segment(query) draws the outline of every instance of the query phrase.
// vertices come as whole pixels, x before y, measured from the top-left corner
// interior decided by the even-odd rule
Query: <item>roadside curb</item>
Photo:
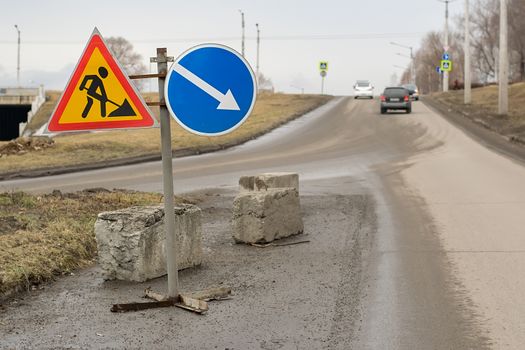
[[[122,158],[92,163],[68,166],[43,168],[28,170],[0,173],[0,181],[24,178],[31,178],[65,174],[70,173],[84,171],[95,170],[110,167],[114,167],[149,162],[161,160],[160,149],[158,153],[126,158]],[[234,142],[230,142],[220,145],[186,148],[173,151],[171,156],[174,158],[186,157],[223,150],[240,145],[257,138],[277,128],[303,116],[325,105],[334,99],[332,97],[326,101],[299,114],[292,115],[289,119],[279,122],[271,128],[266,129],[247,137],[240,139]]]

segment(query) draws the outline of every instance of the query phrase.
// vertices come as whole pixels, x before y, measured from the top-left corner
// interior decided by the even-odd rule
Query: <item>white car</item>
[[[358,80],[354,86],[354,98],[356,99],[362,97],[373,99],[373,90],[374,88],[368,80]]]

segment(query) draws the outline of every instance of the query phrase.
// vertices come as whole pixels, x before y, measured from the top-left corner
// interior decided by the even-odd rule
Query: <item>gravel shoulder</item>
[[[2,318],[0,322],[0,346],[10,348],[166,348],[175,346],[186,349],[246,349],[347,348],[355,335],[353,323],[360,318],[358,306],[363,292],[362,254],[367,254],[375,229],[374,201],[369,195],[310,195],[301,197],[306,232],[290,240],[309,239],[310,243],[281,247],[258,248],[234,243],[230,235],[230,216],[234,193],[226,190],[209,190],[193,194],[202,198],[204,243],[204,262],[201,267],[182,271],[179,276],[183,291],[193,291],[213,286],[230,286],[233,290],[232,300],[210,303],[209,314],[198,316],[176,308],[158,309],[126,314],[113,314],[108,310],[113,303],[140,301],[144,289],[149,286],[158,291],[164,291],[167,279],[161,278],[142,284],[102,281],[95,266],[64,278],[38,291],[31,292],[2,306]]]

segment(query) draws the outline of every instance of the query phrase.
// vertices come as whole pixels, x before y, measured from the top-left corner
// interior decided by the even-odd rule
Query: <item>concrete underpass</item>
[[[29,123],[32,117],[38,110],[45,101],[45,94],[43,86],[36,88],[0,88],[0,141],[8,141],[20,137],[24,127],[23,123]]]
[[[19,124],[27,122],[28,117],[28,113],[31,109],[31,104],[27,105],[0,105],[0,141],[8,141],[16,138],[20,136],[20,130]]]

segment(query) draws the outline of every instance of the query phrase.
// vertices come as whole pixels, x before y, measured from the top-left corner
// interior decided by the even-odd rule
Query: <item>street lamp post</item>
[[[445,16],[445,20],[444,41],[444,49],[446,53],[449,49],[449,36],[448,29],[449,7],[449,3],[454,1],[456,0],[437,0],[444,3],[445,3],[446,7]],[[448,91],[449,83],[449,73],[450,72],[447,71],[443,72],[443,91],[446,92]]]
[[[15,24],[14,27],[16,28],[18,36],[18,42],[17,40],[18,45],[17,58],[17,83],[19,88],[20,86],[20,31],[18,25]]]
[[[410,50],[410,54],[411,64],[412,66],[410,71],[411,79],[414,85],[417,85],[416,75],[417,73],[415,65],[415,57],[413,53],[413,48],[412,46],[408,46],[393,42],[390,42],[391,45],[393,45],[401,47]],[[408,57],[403,55],[398,53],[401,56]]]
[[[241,15],[241,19],[242,35],[241,49],[241,53],[244,58],[245,54],[245,22],[244,13],[243,11],[239,9],[239,11]]]

